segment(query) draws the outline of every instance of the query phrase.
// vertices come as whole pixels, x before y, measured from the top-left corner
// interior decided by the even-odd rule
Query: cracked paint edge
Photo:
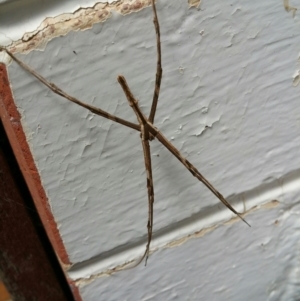
[[[34,49],[43,50],[46,46],[48,42],[57,37],[66,35],[72,31],[83,31],[92,28],[93,25],[99,23],[104,22],[111,17],[113,12],[116,12],[122,15],[126,15],[135,12],[137,12],[151,5],[151,0],[119,0],[112,3],[97,2],[93,7],[81,8],[72,13],[66,13],[53,17],[46,18],[38,27],[35,31],[25,33],[21,39],[14,42],[6,47],[13,53],[28,53]]]
[[[201,5],[202,0],[188,0],[188,5],[189,3],[190,8],[193,7],[197,8],[198,10],[200,7],[200,3]]]
[[[226,226],[231,225],[241,220],[235,216],[228,221],[224,223],[211,226],[207,228],[202,229],[186,236],[166,244],[162,248],[157,247],[151,250],[150,255],[160,249],[165,249],[172,248],[180,246],[184,244],[191,239],[194,239],[202,237],[216,229],[222,226]],[[123,271],[130,268],[130,266],[134,263],[134,259],[130,261],[125,263],[117,266],[116,267],[97,274],[94,274],[87,278],[79,278],[74,281],[77,287],[82,287],[91,283],[95,280],[102,277],[106,276],[110,276],[116,272]],[[272,209],[277,207],[281,203],[275,199],[271,201],[261,205],[256,206],[252,208],[243,214],[243,218],[250,213],[251,213],[260,209]]]
[[[6,48],[13,53],[28,53],[33,50],[43,50],[46,46],[48,42],[57,37],[66,35],[72,31],[83,31],[92,28],[94,24],[105,22],[111,17],[114,12],[124,15],[139,11],[147,7],[151,6],[151,0],[118,0],[112,3],[104,2],[97,2],[94,6],[85,8],[80,8],[72,13],[64,13],[54,17],[47,17],[34,31],[25,33],[21,39],[13,42]],[[189,6],[199,8],[201,0],[188,0]]]

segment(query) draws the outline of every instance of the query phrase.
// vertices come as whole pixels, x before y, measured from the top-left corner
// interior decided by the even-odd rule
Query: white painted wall
[[[164,76],[155,124],[194,165],[241,211],[249,210],[255,206],[277,200],[267,206],[259,207],[246,217],[252,228],[239,221],[225,224],[233,215],[171,155],[156,141],[151,142],[155,192],[154,240],[152,245],[154,252],[149,259],[148,266],[104,276],[106,270],[137,258],[143,253],[146,241],[147,193],[142,148],[138,133],[97,116],[55,95],[14,63],[9,66],[9,73],[17,105],[23,117],[22,121],[60,232],[73,265],[69,272],[71,278],[78,280],[83,300],[297,300],[299,293],[299,170],[300,158],[298,154],[300,141],[299,128],[300,112],[298,79],[300,30],[299,18],[286,11],[282,2],[233,0],[229,2],[203,1],[199,9],[189,8],[187,0],[173,1],[159,0],[157,6],[161,29]],[[156,44],[151,8],[124,16],[114,13],[105,23],[95,24],[91,30],[73,32],[50,41],[44,50],[17,56],[70,94],[130,121],[136,122],[135,116],[116,80],[118,74],[124,74],[145,113],[149,113],[154,85],[156,54]],[[44,17],[78,9],[79,1],[73,8],[67,0],[62,6],[55,5],[33,17],[27,16],[36,25],[23,28],[36,28]],[[21,36],[14,32],[7,34],[10,21],[0,21],[1,31],[11,39]],[[193,234],[209,227],[208,233]]]

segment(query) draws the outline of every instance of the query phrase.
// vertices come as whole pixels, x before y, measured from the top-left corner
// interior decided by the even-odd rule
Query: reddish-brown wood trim
[[[11,300],[11,298],[3,282],[0,281],[0,301],[7,301]]]
[[[21,117],[14,102],[7,73],[6,66],[2,63],[0,63],[0,116],[15,156],[33,200],[46,232],[62,266],[71,264],[67,253],[50,208],[47,197],[41,182],[40,176],[35,164],[20,121]],[[82,301],[77,287],[72,280],[68,279],[74,295],[77,301]]]
[[[35,164],[20,121],[21,117],[15,105],[12,95],[5,65],[1,64],[0,67],[0,117],[3,123],[6,132],[18,163],[39,214],[46,230],[48,236],[54,248],[63,264],[70,264],[68,256],[57,228],[57,226],[49,207],[47,197],[41,183],[40,177]]]
[[[70,279],[68,279],[68,282],[71,288],[75,301],[83,301],[80,294],[79,289],[76,285],[75,282]]]
[[[14,179],[14,174],[1,148],[0,149],[0,227],[0,265],[1,277],[12,296],[14,300],[27,301],[27,300],[60,301],[69,301],[67,295],[57,277],[50,261],[40,240],[33,222],[28,210],[25,206],[25,202],[17,184]]]

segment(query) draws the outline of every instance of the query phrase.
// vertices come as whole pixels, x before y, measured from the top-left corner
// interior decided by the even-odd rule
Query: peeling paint
[[[280,203],[280,202],[276,200],[273,200],[269,202],[264,204],[258,205],[252,208],[246,212],[242,214],[243,217],[250,213],[259,209],[272,209],[277,207]],[[240,221],[239,220],[239,219],[235,217],[234,217],[228,221],[223,224],[225,225],[229,225],[233,224]]]
[[[4,51],[0,51],[0,63],[4,63],[5,65],[9,65],[12,61],[11,57]]]
[[[294,18],[297,11],[297,8],[292,6],[290,6],[289,1],[290,0],[284,0],[284,7],[287,12],[291,12],[292,10],[292,14]]]
[[[91,275],[90,277],[86,278],[81,278],[75,281],[76,285],[81,287],[93,282],[95,280],[102,277],[109,276],[117,272],[122,271],[129,269],[130,269],[131,265],[134,264],[134,260],[133,260],[117,266],[113,268],[97,274]],[[152,251],[149,253],[151,254],[154,252]]]
[[[206,228],[187,236],[177,240],[171,242],[166,245],[165,248],[171,248],[179,246],[183,244],[189,240],[189,239],[194,238],[198,238],[202,237],[208,233],[214,230],[219,226],[215,225],[214,226]],[[226,223],[223,224],[226,225]]]
[[[256,207],[259,209],[272,209],[278,206],[281,203],[277,200],[274,200],[265,204],[263,204],[259,206]]]
[[[171,248],[179,246],[183,244],[189,240],[189,239],[202,237],[207,234],[216,229],[220,225],[213,225],[213,226],[206,228],[202,229],[199,231],[194,233],[187,236],[171,242],[165,245],[165,248]],[[279,201],[275,200],[274,200],[267,203],[260,205],[254,207],[242,214],[243,217],[259,209],[272,209],[277,207],[280,203]],[[228,221],[222,224],[225,225],[230,225],[240,221],[238,217],[233,217]]]
[[[7,47],[12,53],[27,53],[34,49],[44,50],[48,42],[54,38],[65,35],[72,31],[86,30],[91,28],[96,23],[104,22],[111,17],[113,12],[116,12],[125,15],[142,10],[142,9],[151,5],[151,0],[120,0],[113,3],[103,3],[101,2],[97,3],[92,7],[79,9],[73,13],[62,14],[56,17],[50,18],[46,18],[36,30],[32,32],[24,34],[21,40],[15,42]]]
[[[98,2],[93,7],[81,8],[72,13],[67,13],[52,17],[46,18],[38,27],[35,31],[25,33],[21,39],[10,44],[6,47],[13,53],[28,53],[34,49],[43,50],[46,46],[48,42],[57,37],[66,35],[71,31],[83,31],[91,28],[95,24],[107,21],[111,17],[113,12],[115,12],[124,15],[139,11],[151,5],[151,0],[121,0],[111,3]],[[202,0],[188,0],[189,6],[199,8]],[[183,68],[179,68],[180,72],[184,70]]]
[[[188,5],[189,3],[190,7],[194,7],[199,8],[202,0],[188,0]]]
[[[208,129],[212,129],[214,124],[218,123],[220,121],[218,120],[217,120],[213,122],[204,126],[203,130],[202,128],[200,132],[195,134],[196,137],[198,137],[204,134]]]
[[[299,70],[295,71],[295,72],[293,76],[293,85],[294,87],[298,86],[298,85],[300,81],[300,70]]]

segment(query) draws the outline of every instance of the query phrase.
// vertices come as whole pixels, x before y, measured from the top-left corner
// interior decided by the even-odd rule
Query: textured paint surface
[[[157,6],[161,27],[164,74],[156,124],[174,144],[225,196],[234,199],[240,211],[251,209],[255,198],[267,203],[275,197],[282,204],[275,209],[264,209],[252,212],[249,216],[250,229],[240,222],[220,227],[204,236],[189,240],[179,246],[156,251],[150,258],[148,267],[117,274],[113,277],[80,282],[84,300],[97,300],[97,296],[108,294],[104,299],[119,300],[121,293],[131,300],[194,298],[204,295],[206,300],[230,300],[239,300],[249,292],[251,300],[287,300],[298,290],[292,279],[297,275],[297,219],[289,211],[297,201],[297,185],[293,184],[290,192],[282,195],[285,179],[291,176],[296,184],[299,174],[299,88],[295,85],[300,36],[298,19],[285,11],[283,3],[270,1],[234,1],[222,4],[218,1],[202,2],[201,10],[189,9],[188,1],[172,1],[160,0]],[[14,63],[8,68],[17,105],[23,117],[22,122],[56,221],[70,259],[75,265],[83,263],[77,278],[93,276],[141,254],[146,240],[147,200],[146,183],[141,143],[137,133],[86,111],[54,95]],[[125,16],[114,13],[110,19],[84,32],[71,32],[66,36],[50,41],[44,51],[19,56],[47,78],[72,95],[128,120],[136,121],[116,80],[118,74],[125,75],[144,112],[149,112],[154,82],[156,55],[155,35],[150,7],[139,12]],[[195,225],[198,220],[204,221],[196,231],[194,225],[189,228],[190,234],[228,219],[232,216],[215,197],[193,178],[156,140],[151,145],[156,200],[155,204],[154,231],[162,237],[166,237],[162,245],[179,238],[183,220]],[[264,251],[260,245],[270,241],[277,247]],[[281,216],[287,216],[282,224],[274,225]],[[279,255],[283,256],[279,265],[272,265]],[[280,278],[283,272],[290,276],[285,280]],[[110,258],[108,262],[99,267],[93,267]],[[237,272],[231,267],[236,260]],[[258,284],[257,270],[262,273]],[[139,251],[130,252],[138,245]]]
[[[81,288],[83,300],[98,301],[100,295],[103,300],[115,301],[123,299],[130,300],[206,300],[217,301],[224,300],[237,301],[244,300],[271,301],[298,300],[300,292],[299,285],[299,241],[300,237],[299,228],[299,193],[291,195],[298,203],[292,206],[283,205],[274,209],[262,209],[246,216],[253,226],[246,234],[242,223],[223,226],[219,226],[216,230],[200,238],[190,240],[179,247],[163,249],[153,255],[147,267],[140,266],[135,270],[125,271],[111,277],[102,277]]]

